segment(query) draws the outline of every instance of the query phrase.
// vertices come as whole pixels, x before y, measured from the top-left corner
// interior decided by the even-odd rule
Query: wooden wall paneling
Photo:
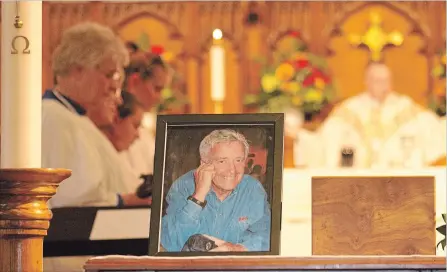
[[[102,24],[104,20],[104,6],[108,4],[107,3],[100,1],[94,1],[89,3],[90,7],[89,18],[90,20]]]
[[[184,74],[186,81],[186,90],[190,101],[186,112],[200,114],[201,104],[201,78],[199,66],[201,50],[197,42],[199,39],[199,31],[187,31],[186,34],[183,47],[183,54],[182,59],[185,63],[186,66]],[[187,25],[187,29],[193,30],[197,29],[196,21],[191,18],[199,18],[199,4],[196,2],[189,2],[187,8],[185,5],[184,12],[186,12],[184,25]]]
[[[244,78],[241,81],[241,91],[243,92],[242,97],[246,94],[255,94],[259,92],[260,88],[260,80],[264,66],[264,62],[268,59],[270,48],[268,45],[268,28],[267,28],[269,19],[267,15],[266,2],[249,2],[244,10],[244,15],[243,22],[245,31],[242,40],[242,52],[243,52],[241,65]],[[248,22],[248,17],[250,13],[257,14],[258,16],[258,22]],[[252,112],[256,110],[253,109],[244,107],[242,112]],[[245,101],[242,98],[242,103]]]
[[[251,94],[259,92],[260,88],[260,78],[262,77],[263,63],[267,55],[267,50],[269,49],[261,45],[265,44],[265,30],[263,27],[255,26],[247,26],[245,32],[243,46],[244,49],[242,68],[243,66],[244,78],[241,82],[242,84],[241,89],[247,94]]]
[[[185,36],[188,29],[188,25],[186,22],[187,18],[185,18],[187,6],[190,2],[175,2],[175,4],[171,2],[136,2],[132,3],[118,2],[109,2],[103,6],[103,15],[102,22],[106,25],[115,29],[117,29],[126,24],[130,21],[135,20],[141,17],[151,17],[156,19],[165,24],[169,31],[170,37],[175,38],[181,36]]]
[[[309,26],[310,31],[310,38],[311,42],[309,44],[310,48],[309,49],[316,54],[321,55],[324,53],[324,46],[323,37],[321,34],[323,30],[329,15],[326,11],[327,11],[329,7],[327,3],[318,1],[319,2],[314,2],[312,7],[304,11],[306,14],[310,9],[312,12],[312,22]]]

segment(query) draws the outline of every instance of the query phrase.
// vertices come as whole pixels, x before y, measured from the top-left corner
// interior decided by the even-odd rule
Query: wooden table
[[[347,256],[327,257],[323,256],[315,257],[286,257],[274,256],[244,257],[240,256],[234,257],[185,257],[181,258],[155,257],[107,256],[90,259],[85,266],[86,272],[151,271],[232,271],[314,271],[318,270],[329,271],[333,270],[340,271],[405,271],[436,272],[445,271],[446,265],[445,257],[427,256]]]

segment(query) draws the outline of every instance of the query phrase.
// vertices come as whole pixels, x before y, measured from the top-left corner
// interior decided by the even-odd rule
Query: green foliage
[[[445,237],[439,242],[438,241],[437,247],[441,246],[443,250],[445,250],[446,244],[446,214],[442,214],[443,222],[444,220],[444,225],[442,225],[436,228],[437,231]]]
[[[446,66],[446,51],[439,53],[438,57],[439,63],[436,64],[432,71],[432,75],[439,80],[443,81],[443,85],[439,86],[436,86],[436,89],[432,91],[432,95],[431,95],[429,103],[429,107],[439,116],[446,116],[446,96],[445,92]]]
[[[142,32],[139,37],[137,42],[136,43],[138,46],[140,50],[147,52],[150,50],[150,38],[148,34],[144,32]]]

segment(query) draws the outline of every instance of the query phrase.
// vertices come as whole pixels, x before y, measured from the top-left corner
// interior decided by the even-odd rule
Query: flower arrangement
[[[441,84],[436,87],[434,92],[430,100],[430,107],[440,116],[446,116],[446,87],[445,83],[446,75],[446,52],[439,53],[439,62],[434,68],[432,72],[433,76],[438,79],[441,80]]]
[[[172,52],[166,51],[164,47],[160,45],[151,45],[149,37],[147,33],[142,32],[138,40],[137,44],[138,48],[144,52],[147,52],[151,54],[160,56],[163,61],[166,65],[168,70],[168,81],[166,86],[161,92],[161,100],[159,104],[155,106],[155,110],[159,113],[163,112],[164,113],[168,112],[173,109],[182,107],[190,103],[187,98],[183,91],[184,89],[184,80],[180,74],[175,70],[174,65],[175,56]]]
[[[323,107],[334,99],[334,89],[332,80],[328,72],[325,60],[307,51],[305,45],[297,32],[291,32],[286,38],[290,39],[292,45],[290,50],[286,50],[274,56],[275,62],[274,66],[266,67],[261,79],[261,90],[258,94],[248,95],[245,100],[245,105],[249,107],[254,107],[261,108],[261,111],[274,112],[283,112],[290,108],[294,108],[302,112],[307,120],[311,119],[314,115],[318,114]]]

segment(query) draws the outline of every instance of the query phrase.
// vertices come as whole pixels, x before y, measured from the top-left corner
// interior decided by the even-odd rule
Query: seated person
[[[130,64],[126,67],[125,71],[124,90],[132,93],[143,107],[145,112],[139,134],[140,136],[131,146],[128,150],[124,151],[122,155],[125,156],[137,175],[153,174],[153,170],[155,143],[155,138],[153,134],[153,128],[147,123],[155,123],[155,117],[152,111],[154,107],[160,103],[161,97],[161,92],[165,87],[167,80],[167,67],[159,56],[135,53],[131,59]]]
[[[133,170],[129,164],[127,159],[122,157],[122,152],[128,149],[133,142],[139,137],[139,129],[143,116],[143,109],[136,99],[134,95],[125,91],[121,92],[122,104],[117,107],[117,119],[112,123],[108,122],[103,117],[107,111],[102,107],[98,107],[88,110],[87,114],[89,117],[107,138],[114,150],[110,157],[115,157],[117,168],[121,170],[121,173],[127,186],[126,192],[136,192],[137,189],[143,181]]]
[[[106,120],[112,123],[116,115],[116,108],[121,102],[119,92],[117,92],[116,83],[119,72],[128,62],[128,54],[123,44],[111,29],[94,23],[83,23],[66,30],[61,39],[61,43],[55,50],[53,57],[53,72],[57,83],[55,87],[45,93],[42,103],[42,167],[49,168],[67,168],[73,171],[72,176],[61,183],[55,195],[49,202],[52,208],[63,207],[98,206],[135,205],[141,205],[135,192],[125,193],[127,186],[113,156],[113,147],[86,114],[90,110],[97,107],[104,107]]]
[[[214,130],[201,141],[199,149],[201,164],[198,168],[190,171],[174,181],[166,197],[167,206],[166,215],[162,217],[161,228],[161,245],[166,251],[173,252],[181,251],[189,242],[199,234],[213,241],[218,246],[211,251],[268,251],[270,247],[270,235],[271,213],[265,190],[259,181],[248,175],[244,174],[249,148],[249,144],[243,135],[231,130]]]

